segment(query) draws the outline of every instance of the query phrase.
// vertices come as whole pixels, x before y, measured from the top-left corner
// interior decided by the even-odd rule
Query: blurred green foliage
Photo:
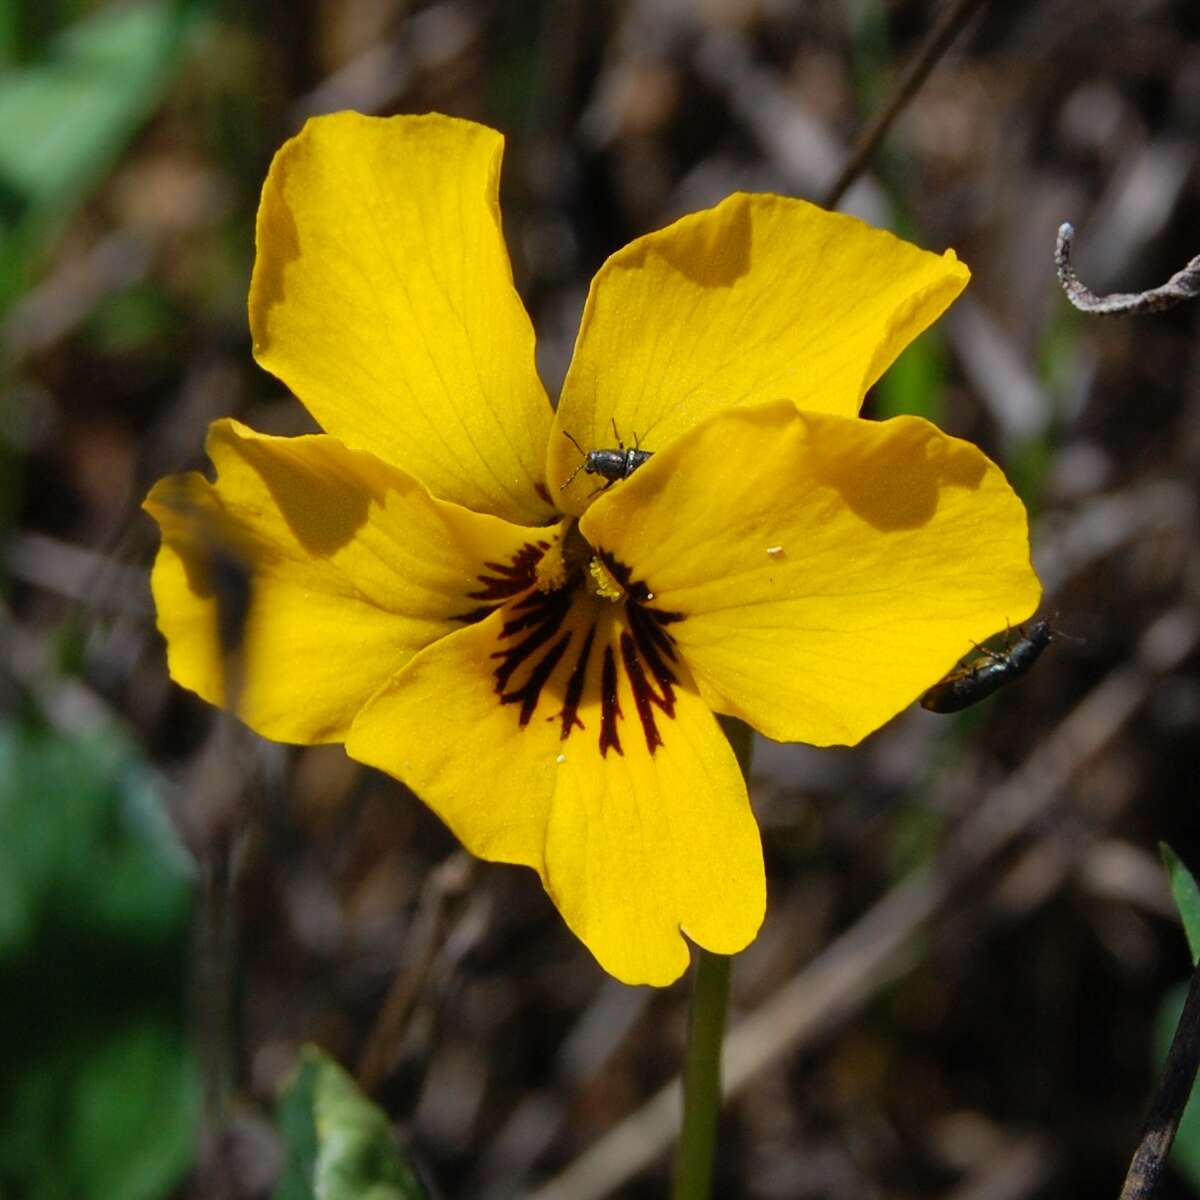
[[[27,33],[34,22],[35,6],[8,2],[0,12],[0,48],[10,62],[31,42],[35,48],[24,61],[0,74],[0,311],[24,291],[56,234],[156,106],[181,59],[188,37],[208,3],[192,0],[105,7],[43,41]]]
[[[0,724],[0,1192],[7,1200],[150,1199],[167,1194],[191,1161],[198,1108],[198,1075],[184,1026],[184,992],[193,893],[188,859],[172,834],[151,776],[119,733],[111,730],[80,738],[63,735],[32,715]]]
[[[112,357],[138,355],[144,363],[147,358],[168,357],[177,341],[177,335],[182,318],[168,293],[162,288],[150,283],[141,283],[116,292],[99,303],[87,320],[84,331],[89,346],[100,354]]]
[[[894,56],[887,14],[882,0],[848,0],[845,6],[849,33],[848,46],[855,88],[861,113],[871,113],[879,107],[889,82],[890,70],[894,64]]]
[[[874,413],[881,420],[900,415],[919,415],[941,427],[946,423],[944,388],[947,375],[946,352],[940,335],[934,331],[928,331],[908,345],[872,389]]]
[[[426,1192],[400,1146],[383,1111],[366,1099],[343,1069],[316,1046],[306,1046],[281,1099],[277,1121],[285,1143],[285,1165],[274,1200],[426,1200]]]

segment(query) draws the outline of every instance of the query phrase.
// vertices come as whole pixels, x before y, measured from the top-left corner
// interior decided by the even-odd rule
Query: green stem
[[[720,1062],[728,999],[731,959],[697,947],[683,1077],[683,1117],[674,1170],[673,1200],[707,1200],[711,1196],[720,1098]],[[744,723],[726,717],[721,721],[748,782],[753,734]]]
[[[731,959],[697,948],[693,992],[689,1015],[688,1038],[683,1077],[683,1119],[675,1163],[673,1200],[707,1200],[711,1196],[716,1133],[720,1101],[720,1052],[726,1015]]]

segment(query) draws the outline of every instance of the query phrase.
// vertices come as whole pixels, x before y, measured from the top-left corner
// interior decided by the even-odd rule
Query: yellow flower
[[[493,130],[440,116],[373,119],[347,113],[313,120],[276,155],[262,194],[249,310],[257,360],[294,390],[327,434],[269,438],[230,420],[215,422],[207,442],[217,482],[193,474],[160,481],[145,503],[163,530],[152,583],[172,677],[274,740],[331,743],[408,783],[479,857],[533,867],[569,925],[607,970],[623,981],[668,984],[687,966],[686,936],[718,954],[742,950],[762,923],[765,887],[760,840],[737,764],[713,714],[733,714],[773,739],[852,745],[910,703],[977,641],[1037,607],[1024,510],[997,468],[976,449],[913,417],[873,423],[857,416],[865,390],[966,285],[965,266],[796,199],[740,194],[633,243],[607,261],[593,282],[560,404],[553,410],[535,371],[533,330],[513,286],[496,203],[502,140]],[[250,567],[252,583],[235,687],[225,679],[211,541]],[[630,476],[601,492],[566,433],[586,450],[616,448],[617,435],[653,455]]]

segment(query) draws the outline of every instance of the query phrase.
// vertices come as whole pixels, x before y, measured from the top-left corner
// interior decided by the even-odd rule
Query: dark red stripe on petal
[[[495,691],[503,697],[513,673],[539,648],[551,640],[559,631],[570,608],[571,591],[564,589],[553,593],[534,593],[538,600],[537,605],[504,625],[499,635],[502,640],[527,629],[533,630],[522,642],[494,651],[491,657],[502,661],[494,671]]]
[[[569,597],[559,593],[553,593],[548,596],[540,593],[533,593],[535,603],[531,604],[514,604],[510,610],[517,613],[503,624],[500,637],[507,638],[531,628],[543,626],[550,621],[556,620],[560,624],[569,606]],[[554,604],[546,604],[547,600],[554,600]]]
[[[500,698],[502,704],[521,703],[519,722],[522,728],[528,724],[535,710],[543,688],[565,653],[573,635],[568,631],[551,647],[534,668],[525,684],[511,692],[502,692]]]
[[[567,684],[563,706],[559,714],[561,725],[560,739],[566,741],[573,728],[583,729],[584,725],[578,716],[578,707],[583,694],[590,657],[596,632],[594,623],[589,629]]]
[[[633,604],[627,604],[626,609],[630,630],[637,650],[645,661],[658,685],[662,705],[673,704],[672,685],[679,681],[663,659],[663,654],[673,662],[675,658],[674,645],[670,638],[653,619],[653,613]]]
[[[657,703],[669,716],[673,715],[673,693],[668,691],[669,709],[650,686],[640,660],[634,638],[627,632],[622,632],[620,639],[622,661],[631,685],[636,711],[642,725],[648,751],[652,754],[663,741],[658,729],[652,706]]]
[[[634,579],[630,568],[602,550],[595,553],[625,593],[623,604],[610,606],[583,591],[587,575],[580,560],[568,573],[567,584],[549,593],[538,588],[536,577],[538,561],[550,543],[541,542],[524,546],[509,563],[485,563],[488,574],[477,577],[484,586],[470,597],[487,601],[464,616],[475,621],[503,607],[504,621],[498,632],[498,648],[490,657],[498,662],[492,671],[494,691],[502,705],[519,705],[519,723],[524,728],[534,716],[543,692],[571,655],[574,659],[553,690],[561,696],[561,708],[546,719],[560,722],[560,740],[566,742],[574,731],[587,728],[579,712],[591,702],[598,682],[600,719],[597,737],[602,758],[611,750],[624,756],[619,726],[625,716],[620,703],[621,673],[626,677],[648,751],[652,754],[665,742],[661,718],[675,718],[678,654],[668,627],[684,619],[684,614],[655,608],[653,591],[643,582]],[[600,629],[609,629],[618,636],[606,635],[597,679],[591,663]]]
[[[484,618],[506,601],[532,587],[535,583],[537,566],[550,543],[540,540],[536,544],[527,543],[516,552],[508,563],[487,561],[483,564],[484,572],[475,577],[482,587],[466,594],[468,599],[482,601],[483,603],[453,618],[465,624],[473,623]]]
[[[636,710],[650,754],[664,743],[655,709],[672,720],[675,713],[675,688],[679,681],[671,665],[677,661],[674,639],[667,633],[667,627],[684,619],[684,613],[653,608],[654,594],[644,581],[635,579],[630,567],[606,551],[597,550],[598,557],[626,593],[624,608],[627,631],[620,634],[620,664],[629,680]],[[616,679],[614,671],[612,693],[612,739],[616,736],[616,719],[622,715],[616,701]],[[609,743],[602,727],[600,746],[602,754]],[[606,664],[617,661],[610,648],[607,652]]]
[[[675,645],[673,640],[654,619],[656,614],[652,611],[640,609],[639,613],[644,619],[639,628],[640,642],[644,641],[646,646],[652,648],[671,662],[676,662]]]
[[[664,626],[682,621],[686,618],[686,614],[682,612],[658,609],[656,608],[646,608],[645,611],[650,618],[660,625]]]
[[[617,720],[623,716],[619,703],[617,687],[618,681],[616,662],[611,646],[606,646],[604,654],[601,683],[601,727],[599,741],[599,746],[602,757],[606,756],[608,749],[613,748],[617,754],[623,755],[617,727]]]

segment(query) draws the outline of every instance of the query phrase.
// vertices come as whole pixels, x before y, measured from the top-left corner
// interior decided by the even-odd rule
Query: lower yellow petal
[[[713,413],[733,406],[788,399],[804,410],[856,416],[866,391],[908,343],[938,317],[966,285],[970,273],[951,251],[937,256],[847,215],[828,212],[804,201],[769,195],[735,194],[712,209],[690,215],[621,249],[604,264],[592,283],[573,360],[563,388],[550,447],[548,479],[555,495],[581,459],[562,432],[570,434],[585,451],[615,447],[616,439],[656,452]],[[581,473],[564,492],[564,511],[582,513],[596,480]]]
[[[672,910],[679,928],[698,944],[715,953],[732,954],[744,949],[761,924],[766,899],[760,841],[735,758],[706,704],[691,688],[680,691],[675,720],[654,755],[636,747],[601,772],[584,755],[572,758],[559,783],[546,840],[547,888],[570,925],[612,972],[630,982],[669,983],[680,974],[688,962],[683,947],[657,915]],[[633,697],[624,697],[626,712]]]
[[[922,419],[905,417],[882,423],[796,411],[789,403],[749,407],[718,415],[643,466],[617,490],[595,502],[579,526],[591,545],[630,565],[660,608],[680,614],[669,630],[712,707],[741,717],[772,738],[818,744],[853,744],[888,720],[940,678],[976,642],[1029,616],[1040,601],[1040,586],[1030,564],[1026,512],[997,467],[972,445],[944,435]]]
[[[608,972],[628,983],[667,984],[684,972],[689,956],[681,931],[709,950],[733,954],[751,941],[763,918],[765,887],[760,841],[736,761],[713,717],[683,672],[669,689],[637,687],[628,670],[635,657],[617,605],[577,594],[543,637],[535,624],[508,610],[430,646],[376,696],[355,723],[347,742],[348,753],[403,780],[442,817],[467,847],[481,857],[533,867],[568,924]],[[502,679],[508,649],[528,636],[538,649]]]
[[[433,499],[421,484],[364,452],[352,451],[331,437],[272,438],[224,420],[210,430],[208,448],[219,476],[212,485],[197,473],[163,479],[144,503],[162,529],[162,545],[151,577],[160,629],[166,639],[171,677],[214,704],[228,706],[265,737],[301,743],[341,740],[366,699],[422,648],[505,597],[502,579],[488,584],[488,563],[527,562],[558,535],[548,529],[525,529]],[[518,573],[507,585],[516,590],[529,586],[532,576]]]

